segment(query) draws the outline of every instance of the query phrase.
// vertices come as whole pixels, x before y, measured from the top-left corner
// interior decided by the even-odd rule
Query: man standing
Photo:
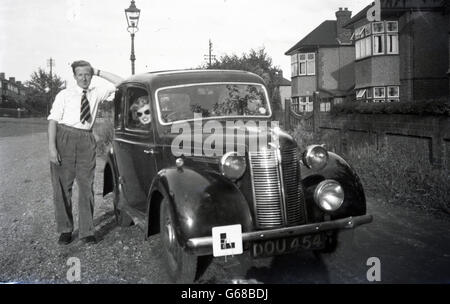
[[[115,87],[122,82],[122,78],[113,74],[95,69],[87,61],[77,61],[72,64],[72,68],[77,86],[62,90],[56,97],[48,117],[49,123],[48,131],[49,137],[49,151],[57,230],[60,235],[58,244],[69,244],[72,240],[73,223],[72,206],[72,188],[75,177],[79,188],[79,237],[86,243],[96,243],[93,221],[94,201],[93,185],[96,161],[96,143],[92,131],[99,103],[114,98]],[[108,87],[90,87],[93,74],[109,81],[113,84]]]

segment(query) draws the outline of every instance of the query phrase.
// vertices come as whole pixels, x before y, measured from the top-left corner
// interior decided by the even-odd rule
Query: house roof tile
[[[291,53],[295,51],[303,48],[307,48],[325,46],[338,46],[340,45],[337,39],[337,21],[330,20],[326,20],[295,45],[286,52],[285,55],[291,55]]]

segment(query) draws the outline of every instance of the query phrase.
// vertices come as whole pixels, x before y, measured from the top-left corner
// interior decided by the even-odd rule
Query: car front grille
[[[254,212],[255,212],[257,228],[261,229],[302,224],[305,220],[303,189],[300,180],[300,175],[296,150],[295,146],[294,148],[285,149],[281,151],[277,149],[267,149],[249,153],[249,160],[253,186]]]

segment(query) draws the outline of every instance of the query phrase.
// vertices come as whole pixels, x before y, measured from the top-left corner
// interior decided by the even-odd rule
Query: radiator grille
[[[282,164],[283,178],[285,193],[285,200],[287,219],[287,225],[296,225],[306,223],[303,189],[301,182],[301,176],[299,170],[297,152],[295,146],[294,148],[286,149],[281,152],[282,158]]]
[[[249,160],[252,178],[255,216],[258,228],[271,228],[289,225],[295,225],[305,223],[305,218],[303,190],[301,186],[296,148],[282,150],[268,149],[249,153]],[[281,159],[281,167],[277,158],[279,158],[278,153],[280,153]]]

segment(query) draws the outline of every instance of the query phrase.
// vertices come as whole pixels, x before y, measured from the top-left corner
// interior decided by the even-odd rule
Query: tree
[[[252,49],[247,53],[245,53],[240,57],[234,54],[221,56],[219,60],[217,60],[210,65],[206,64],[200,68],[213,69],[242,70],[251,72],[256,74],[263,78],[268,88],[268,93],[272,103],[272,108],[276,111],[281,110],[281,102],[279,93],[277,88],[282,78],[282,71],[278,66],[274,66],[271,57],[266,52],[264,47],[257,50]]]
[[[60,91],[64,88],[64,82],[58,75],[54,74],[50,78],[50,73],[47,73],[44,69],[40,68],[37,71],[33,72],[30,77],[32,79],[28,81],[24,84],[28,87],[28,92],[26,96],[25,103],[27,104],[34,110],[41,113],[48,113],[51,106],[56,95]]]

